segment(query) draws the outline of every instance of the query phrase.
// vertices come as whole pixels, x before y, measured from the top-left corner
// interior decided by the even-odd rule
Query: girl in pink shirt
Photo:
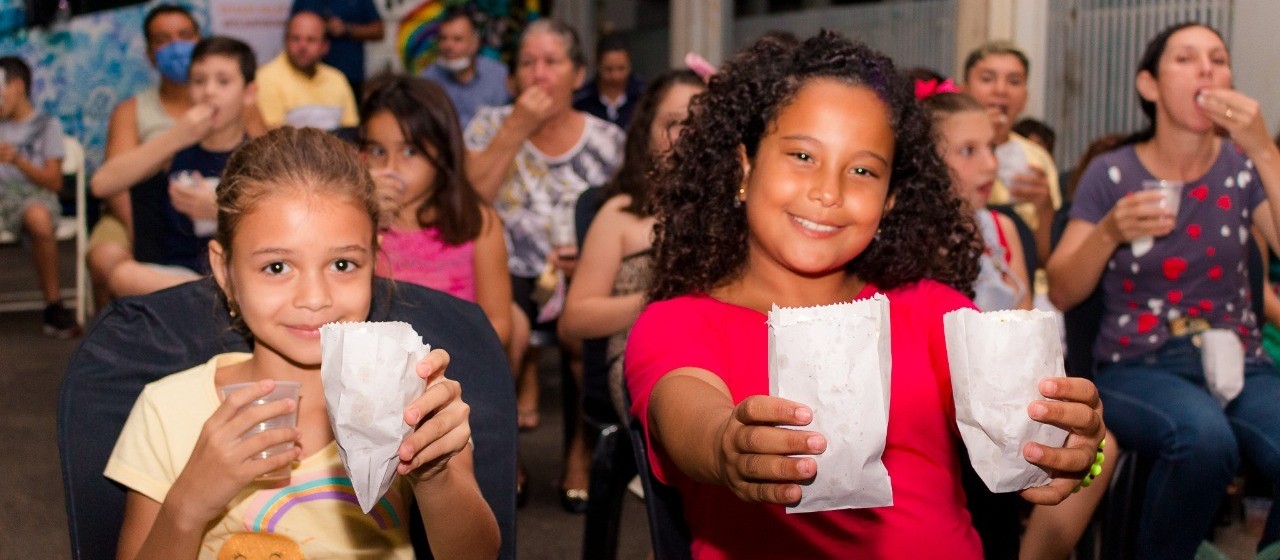
[[[661,169],[653,202],[657,222],[651,303],[637,320],[627,345],[626,372],[635,417],[645,429],[655,476],[681,491],[695,558],[982,558],[982,548],[965,507],[941,315],[972,304],[966,296],[977,270],[978,236],[951,190],[946,168],[934,150],[927,116],[885,56],[826,30],[797,46],[762,40],[730,62],[692,103],[688,125]],[[783,506],[803,498],[803,482],[819,474],[812,456],[825,451],[825,434],[792,428],[809,424],[814,412],[805,404],[768,396],[767,313],[771,306],[815,306],[868,297],[878,291],[890,299],[893,365],[889,424],[883,460],[892,482],[894,506],[787,515]],[[1056,476],[1051,484],[1021,492],[1034,503],[1058,503],[1068,496],[1094,459],[1103,428],[1097,392],[1088,380],[1057,378],[1039,384],[1045,399],[1027,404],[1030,417],[1072,432],[1063,449],[1027,443],[1023,456]]]
[[[424,285],[479,304],[505,346],[510,339],[512,303],[506,248],[500,220],[492,208],[481,203],[463,172],[465,149],[454,108],[442,88],[428,80],[415,77],[396,76],[375,80],[361,105],[362,152],[392,218],[382,232],[376,273],[381,276]]]

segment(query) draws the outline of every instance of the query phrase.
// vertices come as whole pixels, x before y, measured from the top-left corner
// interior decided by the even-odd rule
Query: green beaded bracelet
[[[1087,473],[1072,491],[1072,493],[1077,493],[1083,488],[1088,488],[1092,483],[1094,478],[1100,474],[1105,460],[1104,450],[1106,442],[1104,437],[1099,443],[1094,462],[1089,468]]]

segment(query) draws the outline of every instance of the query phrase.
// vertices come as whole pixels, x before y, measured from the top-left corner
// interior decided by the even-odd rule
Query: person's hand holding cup
[[[192,220],[194,236],[203,238],[213,236],[216,232],[217,205],[213,182],[217,179],[207,180],[196,170],[182,169],[173,171],[169,176],[169,195],[174,208]]]
[[[1147,204],[1156,206],[1163,216],[1172,222],[1176,222],[1176,218],[1180,207],[1180,201],[1184,183],[1180,181],[1150,179],[1142,181],[1142,192],[1146,193],[1157,192],[1161,195],[1157,197],[1149,195],[1143,195],[1148,199]],[[1135,257],[1141,257],[1151,250],[1154,245],[1155,235],[1144,235],[1131,240],[1131,247]]]
[[[552,219],[550,240],[552,247],[551,262],[557,268],[563,271],[567,275],[571,275],[576,265],[576,260],[578,253],[577,240],[574,221],[575,215],[570,211],[561,211],[554,212]]]
[[[271,430],[284,429],[297,429],[297,408],[301,383],[288,381],[274,381],[274,386],[271,391],[248,402],[243,408],[263,406],[282,400],[292,400],[295,406],[289,407],[286,413],[266,419],[252,425],[241,437],[241,441]],[[291,451],[295,444],[290,441],[267,447],[258,452],[253,458],[266,459]],[[290,478],[291,465],[287,464],[282,467],[258,476],[255,481],[276,481]],[[256,383],[238,383],[220,386],[221,397],[225,400],[238,391],[256,385]]]

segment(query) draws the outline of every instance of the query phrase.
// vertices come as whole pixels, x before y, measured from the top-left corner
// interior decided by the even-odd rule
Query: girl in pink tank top
[[[430,287],[479,304],[505,346],[511,331],[511,291],[507,267],[507,250],[497,212],[480,201],[462,170],[466,153],[456,113],[446,94],[435,83],[416,77],[394,76],[374,81],[361,106],[361,152],[379,188],[385,215],[376,271],[377,275]]]

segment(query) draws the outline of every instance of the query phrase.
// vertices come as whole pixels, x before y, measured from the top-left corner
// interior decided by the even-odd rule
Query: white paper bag
[[[430,350],[409,324],[400,322],[327,323],[320,328],[322,352],[321,371],[329,420],[338,446],[341,459],[354,488],[360,506],[366,514],[385,493],[393,480],[398,463],[397,450],[412,429],[403,419],[404,409],[425,391],[425,383],[415,372],[416,365]]]
[[[1244,352],[1243,345],[1235,332],[1228,329],[1210,329],[1198,334],[1201,338],[1202,364],[1206,380],[1206,386],[1224,409],[1242,391],[1244,383]]]
[[[885,447],[889,408],[891,365],[889,301],[879,293],[870,299],[810,308],[773,308],[768,318],[770,394],[805,404],[813,410],[813,423],[796,429],[817,431],[827,438],[827,451],[815,457],[818,471],[813,481],[803,487],[803,496],[796,506],[787,508],[788,514],[851,508],[883,507],[893,504],[890,479],[881,459]]]
[[[997,147],[994,151],[998,164],[997,175],[1006,188],[1010,188],[1016,175],[1030,173],[1030,166],[1024,150],[1016,141],[1010,140]]]
[[[1010,492],[1048,484],[1052,478],[1043,469],[1026,461],[1022,453],[1024,444],[1030,440],[1051,447],[1061,447],[1067,436],[1066,430],[1031,420],[1026,409],[1034,400],[1043,400],[1037,386],[1043,377],[1065,377],[1061,341],[1054,315],[1040,310],[979,312],[971,309],[960,309],[944,315],[944,326],[958,426],[974,469],[992,492]]]

